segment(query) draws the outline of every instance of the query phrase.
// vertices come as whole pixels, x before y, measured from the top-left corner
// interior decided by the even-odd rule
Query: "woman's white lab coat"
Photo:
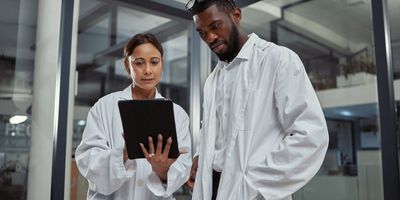
[[[75,156],[80,173],[89,181],[89,190],[87,195],[87,199],[120,199],[126,200],[141,199],[145,200],[150,199],[172,199],[172,194],[186,182],[189,176],[191,165],[191,157],[190,153],[182,154],[177,159],[170,167],[168,173],[168,181],[166,185],[162,183],[156,174],[152,171],[152,167],[146,159],[139,159],[123,161],[123,150],[125,145],[123,137],[123,130],[118,107],[118,101],[123,100],[132,99],[131,86],[124,90],[107,95],[99,100],[90,110],[88,116],[87,121],[82,140],[76,151]],[[174,111],[177,133],[178,145],[180,149],[185,149],[191,153],[191,138],[189,130],[189,118],[183,109],[174,103]],[[157,91],[156,98],[163,98]]]
[[[328,143],[328,134],[325,120],[319,102],[300,60],[296,54],[287,48],[281,47],[261,39],[253,33],[231,64],[240,67],[237,79],[232,86],[232,99],[229,107],[231,115],[228,127],[230,131],[225,153],[226,158],[220,181],[217,200],[244,200],[261,199],[272,200],[291,199],[291,194],[306,184],[317,172],[323,161]],[[216,105],[215,98],[216,94],[217,76],[222,67],[220,62],[207,80],[204,89],[204,105],[203,124],[199,148],[199,167],[197,172],[193,196],[193,200],[210,200],[212,192],[212,166],[214,153],[215,139],[217,132]]]

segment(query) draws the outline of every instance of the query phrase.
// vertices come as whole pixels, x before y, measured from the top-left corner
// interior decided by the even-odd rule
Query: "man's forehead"
[[[193,20],[197,27],[198,26],[207,26],[213,22],[214,21],[225,19],[223,18],[228,16],[227,15],[225,12],[220,11],[216,5],[215,4],[213,5],[201,12],[193,16]]]

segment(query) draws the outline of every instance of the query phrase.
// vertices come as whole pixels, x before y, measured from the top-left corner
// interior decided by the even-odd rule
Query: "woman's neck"
[[[132,92],[132,98],[135,99],[139,100],[146,99],[154,99],[155,97],[156,89],[154,88],[150,90],[145,90],[141,88],[137,87],[134,85],[133,85],[131,90]]]

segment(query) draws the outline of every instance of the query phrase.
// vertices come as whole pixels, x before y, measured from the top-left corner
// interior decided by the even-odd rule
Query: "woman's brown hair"
[[[135,35],[128,41],[129,42],[125,45],[124,52],[124,62],[126,63],[128,62],[128,58],[132,53],[134,49],[138,46],[143,44],[148,43],[152,44],[153,46],[157,48],[161,55],[162,58],[163,56],[163,49],[160,43],[156,37],[153,34],[149,33],[140,33]]]

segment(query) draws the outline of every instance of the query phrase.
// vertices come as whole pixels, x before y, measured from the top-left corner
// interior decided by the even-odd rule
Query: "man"
[[[226,200],[242,200],[259,199],[276,200],[291,199],[291,194],[301,188],[316,174],[322,163],[328,146],[328,132],[322,111],[316,95],[299,58],[293,51],[261,39],[255,34],[248,35],[240,28],[241,10],[237,8],[232,0],[193,0],[187,3],[188,10],[192,13],[196,28],[202,39],[219,58],[218,64],[205,83],[204,92],[204,106],[203,123],[200,142],[192,169],[193,178],[195,174],[193,200],[207,200],[211,199]],[[193,180],[189,180],[188,185],[193,185]]]

